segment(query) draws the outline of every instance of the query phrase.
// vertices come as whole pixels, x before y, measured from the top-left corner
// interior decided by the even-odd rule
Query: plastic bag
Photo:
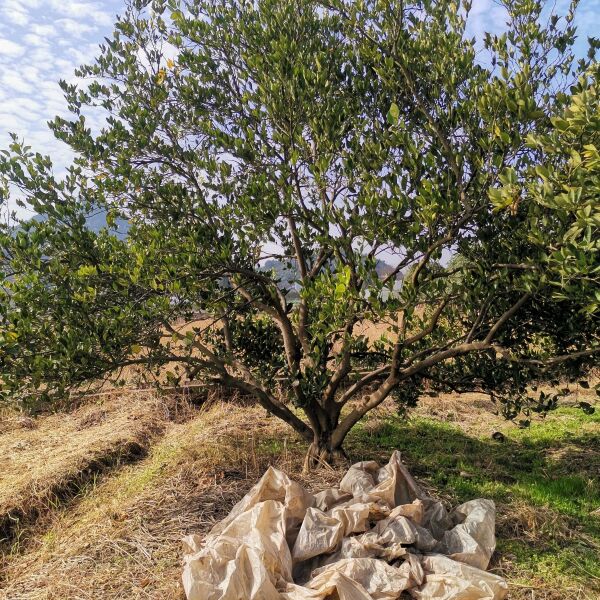
[[[313,496],[282,472],[271,467],[251,490],[202,541],[197,535],[187,537],[183,584],[188,600],[363,600],[396,600],[406,591],[419,600],[501,600],[507,596],[507,586],[503,579],[485,571],[495,547],[495,507],[492,501],[479,499],[464,503],[449,514],[442,503],[427,496],[402,464],[399,452],[394,452],[388,464],[381,468],[373,461],[359,462],[350,468],[337,488],[330,488]]]

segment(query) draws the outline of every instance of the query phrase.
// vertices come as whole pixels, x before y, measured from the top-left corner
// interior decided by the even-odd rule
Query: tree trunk
[[[340,462],[345,462],[348,458],[341,445],[334,446],[332,442],[333,430],[329,430],[315,434],[314,439],[309,448],[305,457],[303,469],[305,473],[322,466],[329,465],[333,465]]]

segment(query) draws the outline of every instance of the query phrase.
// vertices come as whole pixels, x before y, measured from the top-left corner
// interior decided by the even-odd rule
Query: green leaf
[[[548,27],[536,1],[509,2],[511,24],[503,34],[484,36],[490,61],[480,61],[478,44],[465,34],[461,3],[423,2],[405,12],[400,33],[387,2],[341,2],[323,11],[311,0],[243,2],[159,0],[132,2],[94,63],[80,68],[77,85],[63,82],[66,117],[55,119],[51,128],[75,157],[69,169],[54,169],[51,158],[36,154],[14,135],[0,158],[1,214],[10,190],[16,203],[29,203],[40,217],[9,226],[0,218],[0,401],[29,403],[34,398],[56,399],[105,374],[117,373],[135,357],[146,377],[162,377],[168,365],[171,379],[220,377],[256,392],[266,406],[293,400],[307,428],[317,413],[333,376],[350,356],[348,383],[373,370],[389,373],[391,357],[400,351],[396,399],[401,410],[414,405],[425,390],[433,394],[446,386],[487,391],[513,420],[552,409],[556,394],[548,392],[538,401],[525,397],[535,363],[572,350],[593,348],[600,309],[598,256],[600,144],[598,137],[598,70],[571,61],[570,27]],[[595,357],[583,355],[534,374],[540,385],[560,375],[586,377]],[[502,322],[494,340],[503,353],[478,351],[428,362],[470,337],[476,346],[497,322]],[[108,227],[93,228],[88,215],[105,213]],[[185,323],[192,333],[168,336],[169,327]],[[129,219],[126,236],[114,231],[118,216]],[[526,290],[532,298],[502,320]],[[573,80],[573,87],[557,91],[557,76]],[[88,124],[91,116],[103,122],[101,130]],[[336,425],[333,413],[320,421]]]
[[[97,270],[96,266],[92,265],[83,265],[78,268],[76,275],[80,278],[84,278],[97,275]]]
[[[392,125],[396,125],[398,122],[400,111],[398,106],[396,103],[392,103],[388,111],[387,116],[387,120],[388,124]]]

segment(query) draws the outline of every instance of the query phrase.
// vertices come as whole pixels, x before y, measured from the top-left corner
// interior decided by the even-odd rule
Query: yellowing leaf
[[[387,120],[390,125],[395,125],[398,121],[400,112],[399,109],[398,105],[396,103],[392,103],[387,114]]]

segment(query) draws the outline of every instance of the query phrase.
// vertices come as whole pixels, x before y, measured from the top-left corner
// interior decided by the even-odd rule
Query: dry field
[[[275,464],[314,490],[333,484],[342,472],[325,468],[307,479],[300,474],[305,445],[285,424],[235,397],[225,402],[214,396],[195,408],[185,398],[123,392],[99,397],[72,411],[32,419],[7,414],[0,423],[0,505],[5,526],[0,579],[1,600],[181,599],[181,539],[185,534],[206,532],[246,492],[269,464]],[[398,418],[391,405],[383,408],[359,425],[349,438],[347,448],[353,459],[386,459],[393,448],[399,448],[411,470],[431,492],[450,503],[480,496],[494,497],[498,505],[498,551],[492,568],[509,579],[512,597],[521,600],[600,599],[600,519],[595,510],[600,507],[600,417],[584,414],[573,405],[585,398],[575,393],[564,407],[525,431],[490,414],[490,403],[482,396],[426,398],[407,420]],[[503,443],[490,438],[494,431],[503,431]]]

